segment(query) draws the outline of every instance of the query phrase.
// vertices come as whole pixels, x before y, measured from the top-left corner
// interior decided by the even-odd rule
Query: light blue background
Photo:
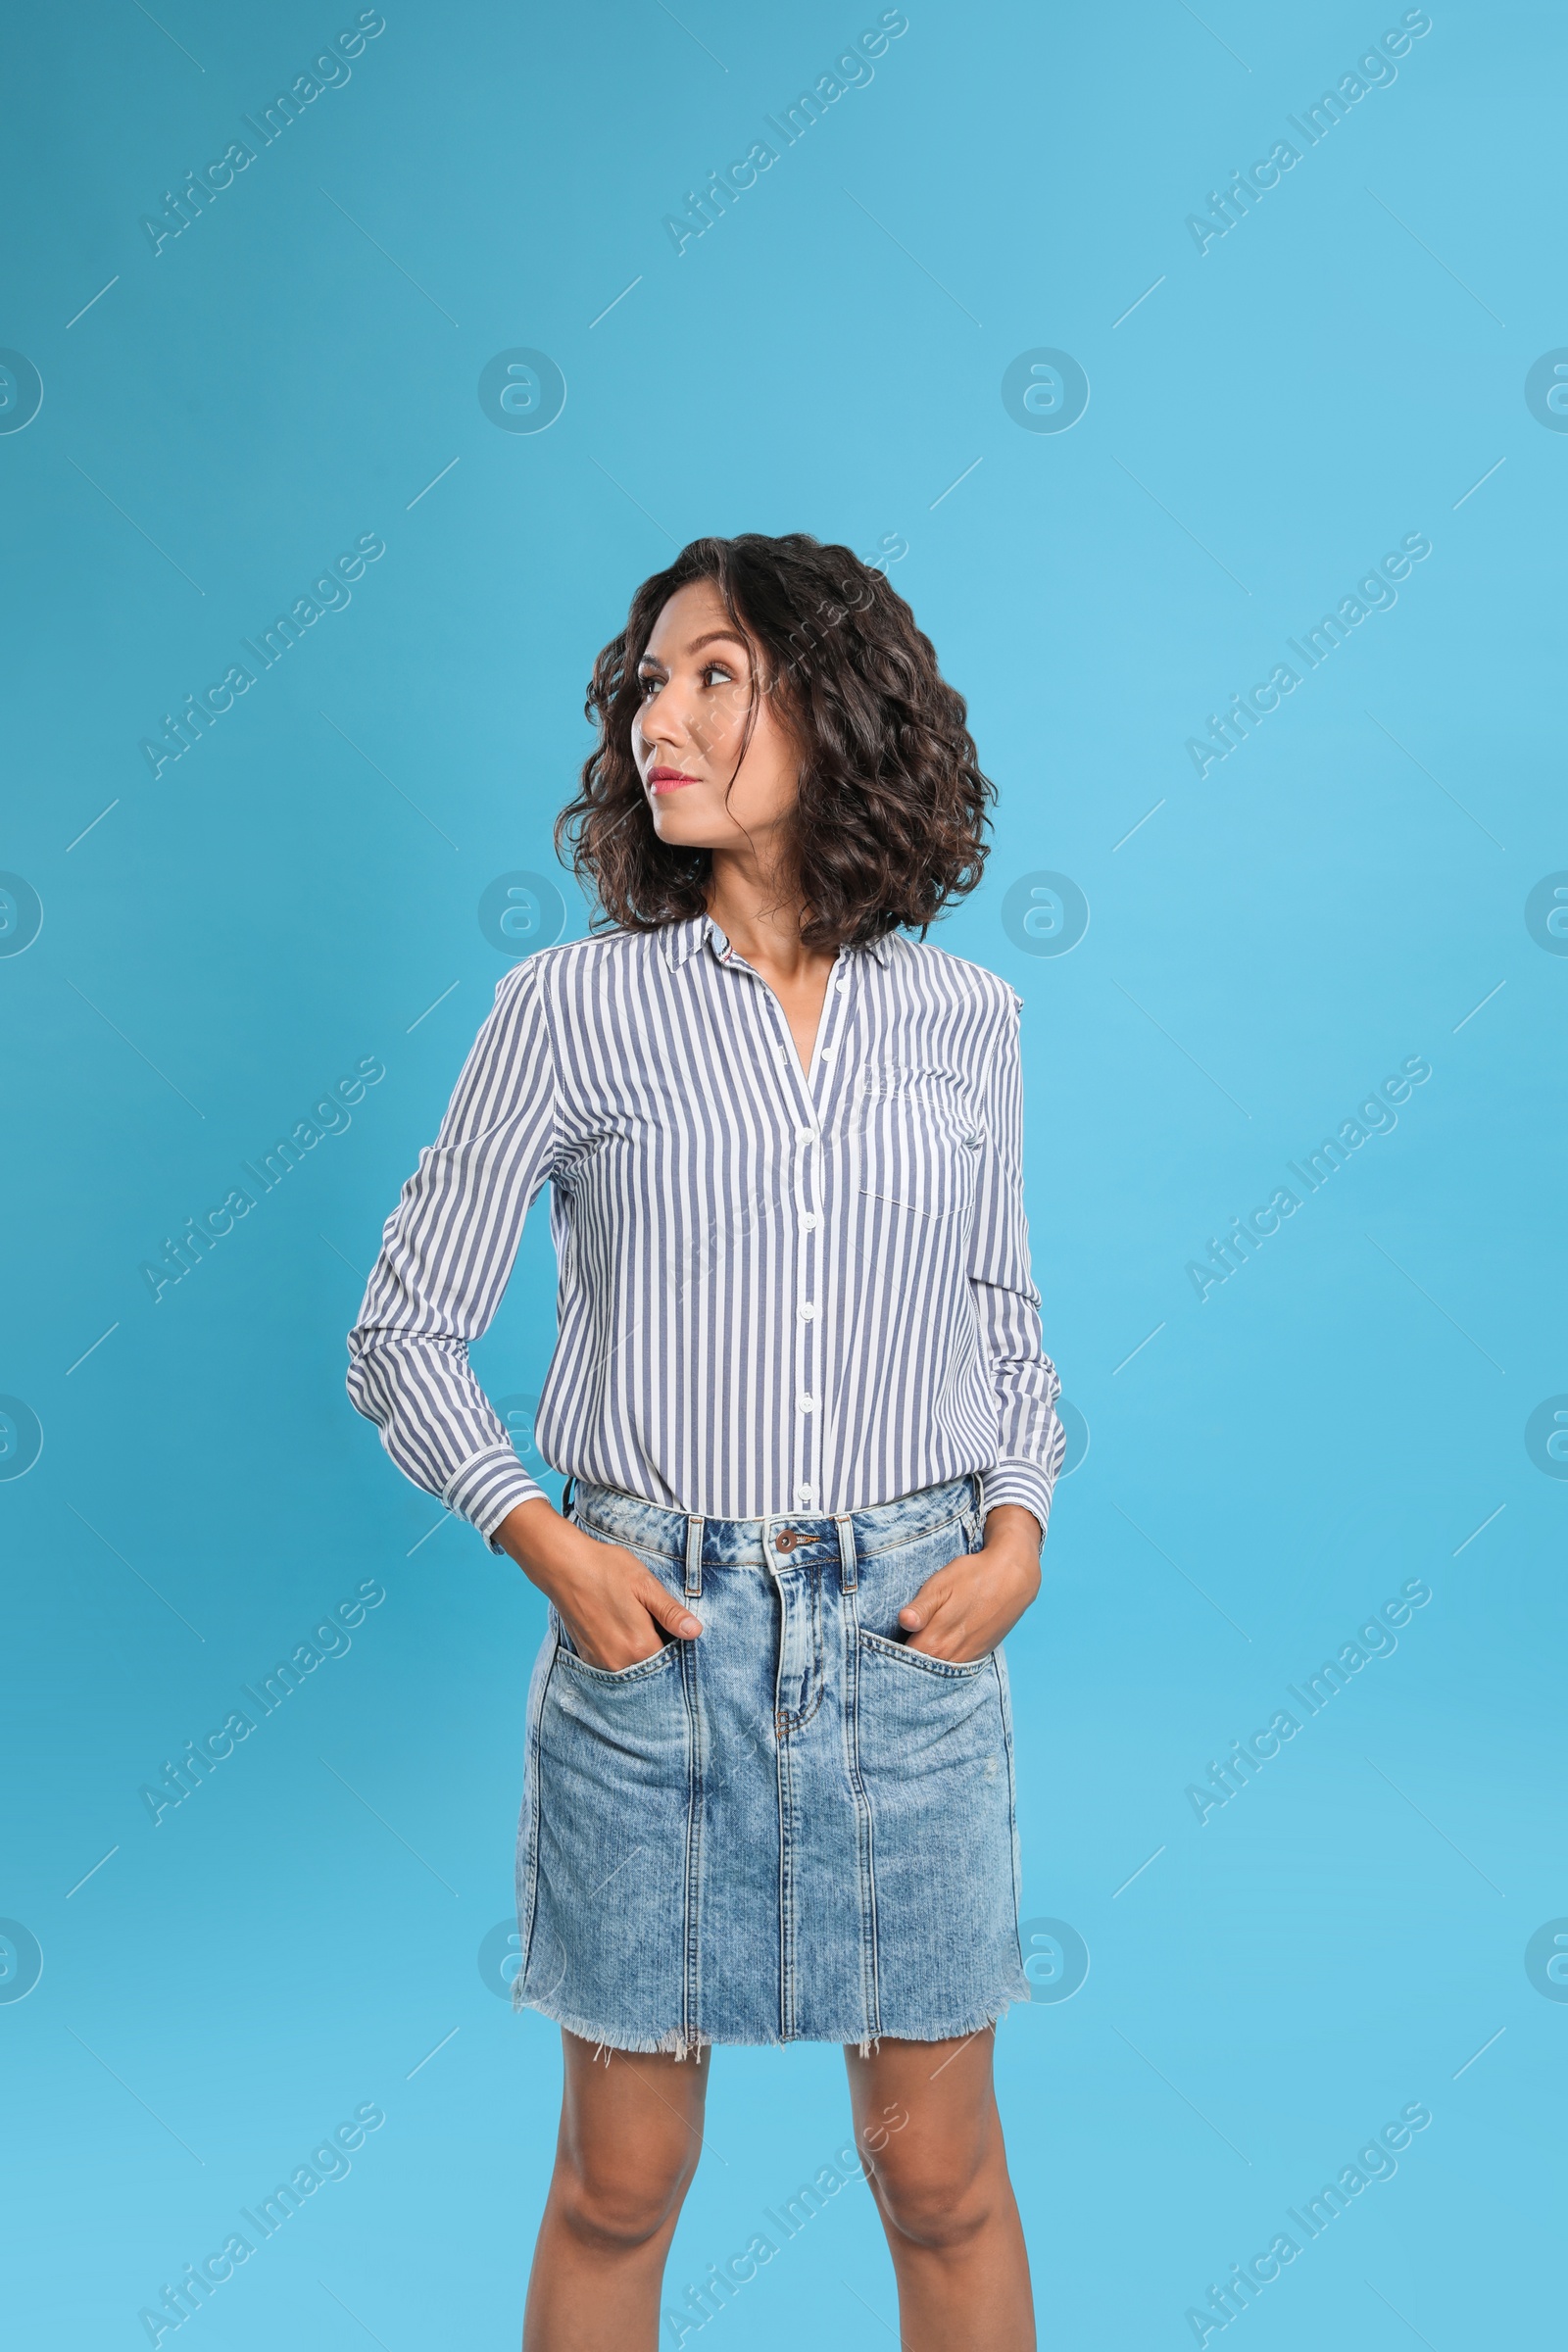
[[[911,0],[907,32],[710,231],[677,255],[662,224],[879,12],[618,0],[565,13],[395,7],[353,70],[156,258],[139,224],[355,14],[162,5],[14,14],[4,37],[11,266],[0,335],[42,372],[42,411],[0,446],[8,661],[1,859],[41,897],[42,933],[0,970],[9,1063],[3,1389],[39,1417],[43,1454],[1,1493],[10,1808],[0,1907],[42,1946],[42,1980],[0,2013],[9,2089],[7,2334],[95,2352],[147,2340],[136,2315],[364,2101],[387,2123],[189,2325],[218,2348],[514,2344],[554,2135],[558,2038],[480,1982],[479,1943],[509,1909],[526,1676],[544,1610],[523,1580],[393,1472],[343,1396],[344,1341],[380,1230],[506,966],[475,918],[494,876],[552,864],[551,826],[587,746],[582,684],[638,581],[698,532],[799,529],[877,550],[962,691],[1002,802],[986,883],[938,934],[1024,994],[1031,1227],[1048,1342],[1093,1442],[1058,1494],[1042,1599],[1011,1641],[1028,1916],[1067,1920],[1093,1955],[1082,1989],[1004,2019],[998,2069],[1047,2343],[1151,2347],[1196,2340],[1184,2316],[1410,2101],[1434,2122],[1247,2315],[1253,2349],[1534,2342],[1553,2302],[1565,2007],[1526,1978],[1528,1937],[1568,1909],[1559,1830],[1563,1485],[1526,1453],[1527,1416],[1567,1385],[1561,1254],[1563,959],[1526,930],[1531,886],[1568,863],[1559,708],[1567,441],[1526,409],[1526,369],[1568,338],[1557,249],[1562,22],[1546,7],[1441,5],[1397,72],[1201,257],[1183,221],[1401,17],[1367,0],[1287,12],[1233,0],[1042,11]],[[732,2253],[846,2137],[840,2057],[802,2046],[715,2060],[710,2150],[674,2245],[672,2291]],[[894,2290],[865,2188],[853,2186],[708,2331],[733,2347],[882,2342]],[[1243,748],[1200,781],[1183,745],[1409,532],[1434,552]],[[387,553],[198,746],[154,781],[137,745],[364,532]],[[1183,1268],[1409,1055],[1433,1076],[1242,1271],[1200,1302]],[[155,1829],[137,1792],[367,1578],[387,1596],[334,1659]],[[155,1306],[137,1270],[364,1055],[387,1074],[272,1196]],[[1243,1793],[1200,1825],[1184,1791],[1413,1576],[1433,1599]],[[477,1368],[495,1396],[536,1394],[553,1340],[553,1259],[541,1210]],[[547,433],[498,431],[475,393],[484,364],[514,345],[549,353],[568,395]],[[1020,431],[999,392],[1008,363],[1039,345],[1073,354],[1093,390],[1070,432]],[[1026,954],[1001,924],[1007,888],[1042,868],[1074,878],[1092,921],[1069,956]]]

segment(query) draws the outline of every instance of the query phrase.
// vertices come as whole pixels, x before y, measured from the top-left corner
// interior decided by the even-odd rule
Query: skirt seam
[[[857,1811],[858,1855],[860,1877],[860,1911],[862,1998],[867,2034],[873,2038],[880,2033],[880,1996],[874,1816],[859,1765],[860,1656],[859,1652],[858,1585],[844,1596],[844,1668],[846,1689],[845,1725],[849,1776]],[[861,2055],[866,2054],[866,2042],[860,2042]]]
[[[531,1802],[528,1842],[527,1922],[519,1921],[520,1961],[514,1985],[519,1986],[526,1981],[537,1916],[542,1789],[541,1743],[544,1710],[559,1652],[559,1642],[542,1677],[537,1704],[530,1709],[525,1769]]]
[[[704,1755],[701,1703],[698,1682],[700,1663],[695,1643],[686,1643],[681,1660],[687,1716],[689,1788],[686,1852],[685,1924],[685,1965],[683,1971],[683,2030],[690,2045],[696,2043],[701,2007],[700,1943],[703,1849]]]

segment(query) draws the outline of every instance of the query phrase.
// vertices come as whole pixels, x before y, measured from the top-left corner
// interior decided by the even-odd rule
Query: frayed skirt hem
[[[700,2059],[704,2050],[715,2046],[756,2047],[785,2047],[785,2037],[775,2033],[689,2033],[675,2025],[660,2034],[631,2034],[623,2028],[585,2019],[547,1999],[523,1995],[520,1977],[514,1983],[512,2000],[514,2012],[532,2009],[594,2047],[595,2053],[652,2054]],[[1028,2001],[1028,1993],[1011,1992],[993,1999],[978,2020],[922,2027],[918,2032],[896,2032],[885,2025],[878,2034],[864,2036],[854,2032],[790,2036],[794,2039],[856,2047],[859,2056],[868,2058],[884,2039],[926,2043],[968,2039],[995,2027],[1016,2000]]]

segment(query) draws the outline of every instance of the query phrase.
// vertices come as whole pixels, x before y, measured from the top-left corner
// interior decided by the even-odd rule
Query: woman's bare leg
[[[709,2059],[601,2050],[564,2030],[564,2077],[562,2116],[554,2174],[535,2248],[524,2320],[523,2352],[656,2352],[662,2276],[683,2199],[695,2173],[701,2146]]]
[[[900,2331],[906,2352],[1034,2352],[1036,2340],[1030,2280],[1022,2229],[1007,2168],[992,2075],[994,2029],[963,2039],[930,2043],[884,2039],[870,2057],[845,2049],[857,2136],[886,2233],[899,2286]]]

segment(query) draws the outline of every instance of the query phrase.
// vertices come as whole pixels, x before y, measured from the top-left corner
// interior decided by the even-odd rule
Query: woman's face
[[[684,847],[766,849],[761,837],[790,815],[799,794],[800,754],[777,701],[758,676],[757,713],[750,743],[741,758],[757,670],[749,648],[728,617],[714,584],[699,580],[680,589],[664,604],[638,668],[644,695],[632,727],[632,749],[660,840]]]

